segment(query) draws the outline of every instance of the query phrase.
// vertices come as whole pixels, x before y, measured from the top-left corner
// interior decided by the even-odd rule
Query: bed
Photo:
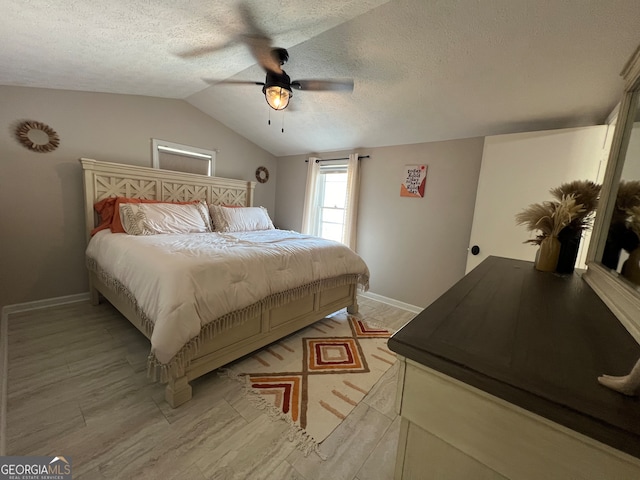
[[[368,285],[367,265],[354,267],[351,252],[347,253],[348,266],[338,266],[319,273],[313,268],[313,275],[320,274],[319,278],[311,278],[308,271],[294,286],[289,278],[278,283],[282,268],[276,260],[272,268],[266,260],[250,257],[251,263],[247,268],[230,255],[224,273],[234,287],[255,275],[256,265],[260,266],[265,285],[253,285],[249,302],[244,296],[240,303],[221,301],[220,294],[203,307],[205,299],[194,300],[194,306],[172,315],[178,319],[177,328],[190,332],[184,333],[175,355],[159,346],[158,339],[181,335],[167,330],[165,315],[159,312],[174,311],[175,307],[153,307],[153,295],[140,296],[134,281],[116,271],[114,265],[129,265],[138,259],[161,259],[161,244],[169,244],[175,255],[128,270],[150,269],[138,284],[147,286],[147,291],[153,293],[155,288],[154,278],[172,278],[172,288],[157,286],[158,291],[180,290],[183,295],[200,295],[214,289],[210,283],[215,276],[220,284],[220,274],[213,275],[203,267],[208,259],[190,262],[200,267],[198,275],[182,272],[181,267],[167,275],[170,259],[178,256],[175,252],[218,257],[207,250],[209,244],[221,243],[232,246],[229,251],[238,250],[241,258],[252,246],[275,259],[275,244],[282,244],[290,259],[299,234],[277,230],[266,231],[266,240],[253,232],[184,234],[186,239],[173,235],[130,236],[126,234],[103,231],[90,235],[101,220],[93,207],[96,203],[114,197],[121,197],[168,202],[185,202],[204,201],[208,205],[223,205],[227,207],[252,207],[255,182],[213,177],[106,162],[82,158],[88,267],[91,302],[96,305],[104,297],[147,337],[152,345],[147,366],[151,377],[167,384],[165,390],[166,401],[174,408],[190,400],[192,396],[190,381],[216,369],[346,307],[350,313],[357,313],[357,290]],[[127,244],[128,258],[105,257],[97,252],[111,252],[115,245],[124,241],[138,243],[141,253],[131,253]],[[335,251],[314,257],[314,265],[322,266],[329,257],[344,257],[345,251]],[[184,306],[190,302],[176,299],[173,304]],[[191,277],[199,277],[198,281],[190,287]],[[230,303],[222,311],[217,307],[223,303]],[[311,237],[305,242],[321,241]],[[162,275],[155,269],[162,265]],[[165,298],[164,293],[154,298]]]

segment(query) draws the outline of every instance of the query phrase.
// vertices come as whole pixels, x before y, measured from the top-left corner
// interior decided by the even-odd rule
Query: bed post
[[[357,287],[354,283],[352,286],[351,284],[352,294],[352,299],[353,301],[351,305],[347,306],[347,312],[350,314],[354,315],[358,313],[359,312],[359,308],[357,300]]]
[[[189,385],[187,375],[176,378],[170,378],[165,390],[165,398],[168,404],[173,408],[177,407],[188,401],[192,398],[192,387]]]
[[[96,219],[93,207],[96,200],[96,194],[93,176],[92,166],[95,161],[80,158],[83,170],[83,189],[85,198],[84,201],[85,229],[86,243],[88,244],[91,237],[90,233],[96,224],[95,221]],[[95,287],[91,272],[89,272],[89,292],[91,305],[97,306],[100,301],[99,292]]]
[[[91,305],[95,306],[99,305],[100,301],[100,295],[98,291],[93,284],[93,282],[91,278],[89,280],[89,289],[90,301]]]

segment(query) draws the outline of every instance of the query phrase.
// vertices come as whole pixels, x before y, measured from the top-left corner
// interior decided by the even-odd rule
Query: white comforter
[[[152,350],[159,362],[168,363],[184,345],[199,334],[202,326],[226,314],[254,304],[268,296],[319,280],[349,274],[361,274],[361,283],[368,283],[369,272],[365,263],[356,253],[339,243],[290,231],[270,230],[257,232],[223,233],[171,234],[144,236],[133,236],[104,230],[97,233],[91,240],[87,248],[87,256],[95,260],[104,272],[117,280],[133,294],[139,307],[154,324],[151,340]]]

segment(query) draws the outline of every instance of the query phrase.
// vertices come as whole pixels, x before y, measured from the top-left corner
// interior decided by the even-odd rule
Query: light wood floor
[[[305,457],[286,437],[287,428],[284,422],[271,420],[244,397],[239,383],[213,372],[193,382],[193,399],[177,409],[171,409],[164,401],[164,387],[147,380],[145,371],[148,341],[107,303],[94,307],[85,302],[9,315],[9,343],[6,455],[63,455],[72,457],[74,479],[243,479],[312,480],[316,479],[381,480],[392,478],[400,422],[394,412],[397,366],[392,367],[348,417],[320,446],[329,459],[322,461],[315,454]],[[411,319],[415,314],[361,297],[360,310],[365,319],[396,330]]]

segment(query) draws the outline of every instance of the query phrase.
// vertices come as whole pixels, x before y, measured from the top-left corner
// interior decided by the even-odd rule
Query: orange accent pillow
[[[110,228],[113,219],[114,211],[114,207],[117,197],[110,197],[102,200],[94,204],[94,210],[98,213],[100,220],[99,225],[94,228],[91,232],[91,236],[95,235],[99,231]]]
[[[100,217],[100,224],[91,231],[91,236],[101,230],[110,228],[113,233],[126,233],[123,227],[120,216],[120,204],[125,203],[164,203],[189,204],[198,203],[198,200],[183,202],[170,202],[159,200],[146,199],[123,197],[108,197],[94,204],[94,208]]]

